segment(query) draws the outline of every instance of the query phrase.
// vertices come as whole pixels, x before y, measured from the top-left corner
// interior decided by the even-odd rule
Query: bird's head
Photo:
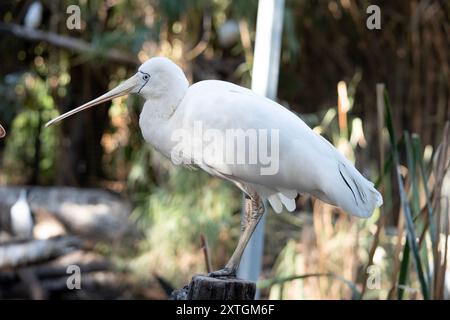
[[[118,97],[134,93],[141,94],[146,100],[166,98],[170,99],[175,95],[185,92],[189,84],[182,70],[175,63],[168,59],[163,57],[155,57],[148,60],[141,65],[133,76],[123,82],[113,89],[99,97],[84,104],[49,121],[46,125],[47,127],[68,117],[74,114]]]

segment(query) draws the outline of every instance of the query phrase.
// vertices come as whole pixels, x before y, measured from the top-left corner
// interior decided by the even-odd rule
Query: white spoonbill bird
[[[139,122],[144,139],[176,164],[192,164],[215,176],[231,181],[246,193],[246,214],[242,222],[242,233],[235,251],[224,269],[213,272],[210,276],[234,276],[245,248],[264,211],[263,200],[267,199],[276,212],[281,212],[283,204],[289,211],[295,210],[295,199],[298,194],[309,193],[326,202],[339,207],[351,214],[361,217],[369,217],[377,206],[382,205],[382,198],[371,182],[365,179],[350,162],[325,139],[313,131],[298,117],[287,109],[273,101],[257,94],[250,90],[228,82],[213,80],[201,81],[190,86],[181,68],[167,58],[154,57],[142,64],[136,74],[107,93],[48,122],[47,126],[76,113],[117,97],[138,92],[145,100]],[[267,157],[255,156],[263,149],[267,151],[264,155],[270,155],[274,165],[268,170]],[[250,142],[255,136],[260,147],[259,152]],[[245,149],[236,148],[235,141],[244,141]],[[239,161],[228,156],[235,153]],[[199,139],[199,131],[206,133]]]
[[[32,238],[34,224],[30,206],[29,205],[27,199],[27,189],[22,189],[20,193],[19,197],[15,204],[11,207],[10,211],[11,225],[12,231],[15,236],[26,239]]]
[[[24,24],[26,28],[33,29],[37,29],[40,25],[42,21],[43,10],[43,6],[40,1],[35,1],[29,6],[28,10],[24,19]]]

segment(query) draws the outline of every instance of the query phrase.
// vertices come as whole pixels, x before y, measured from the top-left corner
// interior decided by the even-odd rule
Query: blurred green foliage
[[[53,98],[48,93],[49,90],[46,82],[41,79],[36,74],[27,73],[20,75],[10,76],[7,83],[2,85],[1,91],[15,92],[14,98],[3,103],[8,105],[2,110],[9,110],[15,112],[4,151],[3,160],[3,165],[9,169],[5,173],[7,180],[13,183],[27,183],[29,182],[34,170],[38,170],[40,174],[38,183],[47,184],[51,182],[55,174],[58,139],[56,129],[42,130],[43,124],[59,114],[54,104]],[[41,145],[39,141],[46,141]]]
[[[216,253],[231,251],[238,236],[240,228],[239,215],[230,216],[230,213],[239,211],[240,199],[239,192],[229,185],[217,179],[213,179],[205,173],[181,168],[173,168],[168,171],[165,184],[155,188],[150,194],[143,193],[138,206],[132,216],[136,220],[137,224],[145,233],[146,239],[141,245],[142,254],[136,258],[135,265],[140,274],[146,275],[149,266],[159,274],[163,270],[163,275],[181,284],[187,275],[197,272],[206,272],[206,265],[189,256],[201,257],[200,235],[204,234],[211,247],[211,253],[213,264],[217,267],[226,262],[223,255]]]

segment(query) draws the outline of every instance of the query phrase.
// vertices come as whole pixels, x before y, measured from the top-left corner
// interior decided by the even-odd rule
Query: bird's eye
[[[146,81],[149,79],[149,74],[148,76],[147,74],[143,76],[143,80]]]

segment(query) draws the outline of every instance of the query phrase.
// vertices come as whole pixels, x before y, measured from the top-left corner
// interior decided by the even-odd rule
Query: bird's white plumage
[[[43,10],[43,6],[40,1],[35,1],[29,6],[28,10],[24,19],[24,23],[25,27],[32,29],[36,29],[40,26],[42,19]]]
[[[27,201],[27,195],[25,190],[22,190],[18,199],[16,203],[12,206],[10,210],[11,226],[13,234],[18,237],[23,238],[31,238],[33,231],[33,225],[34,225],[32,217],[31,210]]]
[[[140,117],[140,125],[145,139],[166,156],[170,157],[173,149],[177,144],[172,135],[177,130],[184,129],[186,133],[193,131],[195,122],[201,122],[205,130],[212,129],[224,131],[237,128],[245,130],[274,129],[279,130],[279,171],[274,175],[261,175],[261,164],[227,164],[212,160],[200,162],[199,166],[209,173],[232,181],[245,191],[249,189],[255,191],[268,200],[275,211],[280,212],[283,204],[290,211],[295,209],[295,198],[297,194],[309,193],[356,216],[367,217],[371,215],[374,209],[382,204],[382,198],[371,182],[364,178],[348,160],[325,139],[314,132],[296,115],[277,103],[257,94],[250,90],[227,82],[212,80],[198,82],[189,87],[180,68],[165,58],[153,58],[142,65],[139,70],[151,75],[153,81],[147,85],[149,89],[139,92],[147,99]],[[196,158],[194,142],[187,141],[183,147],[183,156],[189,158]]]
[[[149,60],[142,64],[135,75],[107,93],[50,121],[47,126],[59,121],[78,112],[120,96],[132,93],[138,93],[144,97],[146,101],[140,116],[139,124],[145,140],[175,163],[195,164],[210,174],[231,181],[249,195],[256,193],[263,199],[267,199],[276,212],[281,212],[283,205],[290,211],[295,210],[295,199],[298,194],[309,193],[324,201],[337,206],[354,215],[362,217],[369,217],[375,208],[382,204],[382,198],[371,182],[362,176],[350,162],[325,139],[311,130],[299,117],[282,106],[271,100],[259,95],[248,89],[223,81],[211,80],[198,82],[190,86],[181,68],[168,59],[157,57]],[[259,156],[255,162],[224,161],[223,157],[234,152],[234,145],[229,145],[218,139],[205,139],[204,135],[195,136],[197,123],[201,125],[203,131],[218,133],[223,136],[232,129],[236,135],[233,139],[245,139],[249,131],[255,132],[259,143],[266,133],[266,148],[269,154],[276,154],[276,169],[270,174],[263,174],[266,165]],[[238,152],[247,160],[255,151],[249,147]],[[276,143],[271,143],[274,136]],[[190,138],[178,140],[186,136]]]
[[[196,165],[212,175],[231,181],[248,195],[246,199],[246,218],[242,220],[242,233],[237,246],[224,269],[213,272],[211,276],[234,276],[246,246],[264,212],[261,200],[266,198],[276,212],[281,212],[284,205],[290,212],[296,209],[295,199],[298,193],[309,193],[352,214],[363,217],[369,217],[375,208],[382,204],[382,198],[371,182],[365,179],[345,157],[340,154],[329,142],[314,132],[297,116],[282,106],[245,88],[223,81],[202,81],[190,86],[181,68],[166,58],[153,58],[142,64],[136,74],[105,94],[51,120],[45,126],[51,125],[74,114],[115,98],[132,93],[140,93],[146,100],[140,116],[139,123],[144,139],[176,164]]]
[[[229,20],[220,26],[217,33],[218,39],[219,44],[224,48],[228,48],[234,44],[239,40],[240,36],[240,29],[239,24],[237,21],[233,20]]]

